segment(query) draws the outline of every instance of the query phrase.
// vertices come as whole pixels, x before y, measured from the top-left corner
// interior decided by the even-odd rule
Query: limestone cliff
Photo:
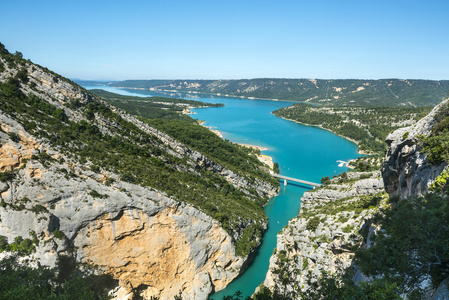
[[[424,194],[427,190],[430,184],[434,182],[435,178],[445,169],[446,163],[438,165],[431,165],[426,156],[422,151],[419,142],[419,136],[429,136],[435,123],[438,122],[438,115],[441,109],[449,103],[449,100],[445,100],[434,108],[428,115],[419,121],[413,126],[401,128],[388,135],[386,140],[388,148],[382,171],[386,191],[391,195],[397,195],[402,198],[415,197]]]
[[[163,189],[174,178],[194,177],[207,187],[207,192],[217,195],[226,188],[230,196],[245,201],[254,206],[253,202],[265,200],[276,193],[276,187],[270,183],[243,172],[229,170],[197,151],[193,150],[131,115],[105,102],[67,80],[28,61],[0,57],[0,174],[0,234],[10,242],[16,238],[36,236],[36,250],[30,257],[39,264],[52,266],[60,255],[72,255],[81,263],[91,264],[119,279],[119,286],[113,293],[119,299],[128,299],[138,294],[147,299],[156,296],[162,299],[171,299],[180,292],[184,299],[206,299],[210,291],[223,289],[238,274],[246,258],[236,254],[236,243],[247,229],[254,225],[266,228],[266,220],[240,217],[240,223],[233,223],[225,230],[220,222],[206,213],[204,208],[208,199],[201,189],[184,185],[185,192],[196,193],[192,203],[185,202],[180,191],[175,196],[148,184],[137,184],[135,177],[117,172],[115,167],[98,167],[93,160],[100,162],[105,153],[98,153],[99,158],[91,157],[87,153],[92,146],[85,141],[69,140],[66,144],[59,142],[63,137],[61,133],[51,132],[47,124],[39,123],[37,116],[44,116],[50,124],[60,117],[67,133],[74,130],[92,131],[99,137],[106,137],[115,143],[125,140],[134,143],[135,161],[146,155],[159,169],[145,169],[150,175],[168,167],[170,177],[165,174],[166,182],[158,183]],[[120,164],[121,152],[117,152],[115,165]],[[87,104],[101,109],[92,112]],[[125,130],[126,125],[134,131]]]
[[[44,265],[53,265],[59,255],[74,251],[78,261],[93,264],[102,268],[120,280],[121,289],[117,294],[123,296],[134,290],[142,291],[146,296],[159,295],[164,299],[168,299],[182,291],[186,299],[205,299],[212,289],[221,290],[236,276],[245,259],[236,256],[232,238],[221,228],[219,223],[192,206],[176,201],[157,191],[117,180],[110,187],[104,184],[105,178],[114,177],[112,173],[96,174],[73,162],[54,163],[49,167],[44,166],[39,160],[31,159],[32,155],[44,151],[45,146],[38,143],[15,122],[2,116],[2,128],[9,130],[18,130],[22,137],[22,142],[16,143],[9,140],[6,132],[0,132],[2,168],[19,168],[15,178],[1,184],[0,233],[11,241],[16,237],[29,237],[29,231],[35,231],[41,243],[32,258]],[[47,150],[53,158],[61,158],[61,154]],[[56,230],[64,233],[65,237],[59,238],[55,237]],[[91,192],[109,196],[100,199]],[[39,212],[32,208],[43,207]],[[66,177],[70,171],[74,177]]]
[[[270,259],[270,267],[263,285],[284,296],[294,297],[296,291],[308,289],[307,276],[309,272],[319,276],[322,270],[331,274],[336,274],[351,266],[355,249],[362,244],[363,239],[357,232],[364,232],[365,238],[370,228],[370,217],[385,201],[383,182],[379,172],[373,173],[349,173],[347,178],[334,178],[331,184],[305,193],[301,199],[301,209],[298,216],[289,221],[289,224],[277,235],[277,247]],[[294,284],[284,284],[285,280]]]

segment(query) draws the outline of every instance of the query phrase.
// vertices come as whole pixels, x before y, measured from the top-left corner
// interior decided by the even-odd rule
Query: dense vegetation
[[[109,92],[99,89],[91,90],[91,92],[103,98],[112,104],[132,114],[148,119],[180,119],[191,122],[195,121],[187,115],[183,114],[183,111],[187,109],[201,107],[222,107],[224,104],[212,104],[199,101],[181,99],[158,97],[147,97],[125,96]]]
[[[238,172],[242,170],[250,173],[255,176],[271,182],[275,185],[276,181],[270,176],[259,168],[260,162],[254,154],[260,154],[261,151],[241,146],[220,138],[205,127],[197,125],[197,121],[186,115],[178,114],[188,105],[191,107],[220,107],[224,105],[220,104],[211,104],[199,101],[180,99],[153,97],[147,98],[124,96],[100,90],[93,90],[95,94],[104,98],[109,102],[139,117],[150,125],[166,133],[180,142],[191,148],[196,150],[231,170]],[[158,108],[163,112],[160,115]],[[248,157],[248,153],[253,154]],[[135,101],[139,104],[134,105]]]
[[[157,189],[178,200],[189,202],[219,221],[232,236],[241,236],[236,242],[238,255],[246,255],[255,248],[263,231],[261,224],[267,220],[262,207],[268,199],[259,196],[256,190],[250,189],[244,192],[234,187],[218,174],[208,170],[206,166],[193,168],[185,159],[171,155],[165,150],[167,146],[154,135],[148,134],[113,111],[103,102],[92,97],[87,104],[74,100],[67,103],[65,109],[58,108],[50,103],[32,94],[26,95],[21,91],[21,86],[29,84],[27,76],[22,76],[20,71],[15,77],[0,85],[0,105],[2,112],[12,116],[23,125],[26,131],[39,138],[43,138],[62,153],[69,159],[78,161],[94,171],[107,170],[119,174],[122,180]],[[259,168],[263,165],[253,156],[248,155],[248,150],[222,140],[205,128],[189,123],[179,123],[171,121],[152,121],[169,132],[172,128],[185,143],[202,150],[205,155],[238,174],[251,183],[257,178],[269,180],[274,184],[278,183]],[[25,61],[11,54],[3,52],[1,58],[11,67],[10,59],[18,69]],[[78,121],[70,120],[64,109],[75,110],[81,112],[85,118]],[[50,164],[53,160],[48,154],[33,159],[41,159],[42,163]],[[101,129],[106,124],[114,124],[114,131]],[[15,177],[9,172],[0,176],[6,180]]]
[[[64,300],[73,299],[93,300],[96,299],[109,299],[106,292],[118,284],[109,275],[96,275],[88,269],[83,270],[77,266],[74,260],[70,257],[64,256],[60,256],[56,269],[43,267],[33,268],[26,263],[19,261],[17,257],[13,256],[0,261],[0,300],[46,299]]]
[[[225,95],[285,100],[303,102],[318,103],[330,106],[406,106],[410,107],[435,105],[441,101],[449,89],[449,81],[384,79],[378,80],[363,80],[351,79],[343,80],[279,79],[261,78],[263,79],[237,80],[129,80],[109,83],[109,85],[118,87],[139,88],[162,90],[174,90],[188,92],[190,91]]]
[[[109,102],[139,117],[150,125],[166,133],[177,140],[191,148],[205,154],[210,158],[228,168],[237,172],[242,170],[276,184],[272,177],[255,166],[261,166],[255,155],[248,156],[247,153],[256,154],[260,154],[260,151],[254,149],[241,146],[222,139],[210,132],[207,128],[197,125],[197,121],[186,115],[179,114],[187,105],[191,107],[219,107],[223,104],[211,104],[203,102],[190,100],[168,98],[154,97],[143,98],[137,97],[124,96],[100,90],[93,90],[94,93],[104,98]]]
[[[447,243],[449,239],[449,206],[446,199],[448,190],[446,185],[444,193],[429,193],[419,198],[398,201],[391,210],[386,211],[375,219],[376,223],[382,225],[382,231],[375,236],[374,245],[368,249],[360,249],[356,254],[355,262],[367,276],[381,276],[390,282],[396,283],[402,292],[409,294],[420,294],[419,283],[430,277],[435,287],[445,278],[449,276],[449,247]],[[392,198],[391,201],[396,202],[397,198]]]
[[[304,124],[311,125],[320,126],[335,133],[356,141],[360,150],[364,152],[382,154],[386,149],[385,138],[391,131],[411,123],[407,121],[416,121],[428,114],[431,109],[430,107],[409,108],[399,107],[325,107],[300,103],[288,107],[282,108],[273,112],[276,116],[300,122]]]
[[[433,164],[439,164],[445,162],[449,162],[449,103],[445,103],[440,109],[436,116],[437,123],[433,127],[430,135],[426,137],[421,137],[421,141],[423,145],[423,150],[429,160]]]

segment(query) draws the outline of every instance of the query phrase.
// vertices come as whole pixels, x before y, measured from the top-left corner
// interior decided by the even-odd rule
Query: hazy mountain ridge
[[[334,106],[350,105],[383,106],[404,106],[408,107],[436,105],[445,97],[449,90],[449,80],[436,81],[432,80],[423,80],[381,79],[377,80],[345,79],[330,80],[318,79],[278,79],[262,78],[260,79],[223,80],[128,80],[107,83],[110,86],[117,87],[166,91],[178,91],[196,93],[207,93],[239,97],[250,97],[266,99],[273,99],[324,104]]]

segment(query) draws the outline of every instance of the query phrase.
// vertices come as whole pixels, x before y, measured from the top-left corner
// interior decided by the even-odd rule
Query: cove
[[[279,108],[291,105],[294,102],[220,97],[202,94],[174,93],[164,93],[151,91],[124,89],[102,86],[84,86],[88,89],[100,88],[112,92],[125,95],[142,96],[157,96],[182,98],[212,103],[223,103],[226,107],[193,109],[195,113],[192,117],[205,121],[204,125],[220,131],[225,139],[238,143],[255,145],[269,148],[263,154],[271,156],[274,162],[279,162],[280,174],[305,180],[319,183],[322,177],[335,175],[348,170],[344,167],[339,167],[337,160],[346,161],[360,156],[357,152],[357,146],[353,143],[332,133],[316,127],[306,126],[275,117],[271,112]],[[223,290],[211,295],[211,299],[220,300],[227,295],[231,295],[240,290],[244,298],[253,294],[255,290],[264,280],[269,267],[269,259],[276,245],[276,235],[288,222],[292,218],[297,216],[300,206],[300,197],[310,188],[296,184],[289,184],[285,187],[281,183],[279,195],[271,199],[265,207],[265,211],[269,221],[269,226],[253,262],[248,269]]]

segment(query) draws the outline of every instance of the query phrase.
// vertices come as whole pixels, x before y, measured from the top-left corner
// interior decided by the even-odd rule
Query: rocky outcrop
[[[92,162],[68,151],[62,145],[56,146],[47,138],[26,131],[21,123],[19,114],[8,114],[3,109],[0,113],[0,235],[6,237],[10,244],[18,237],[33,239],[36,249],[30,258],[41,265],[53,266],[60,255],[72,255],[81,263],[91,264],[110,274],[119,281],[119,287],[113,292],[117,299],[128,299],[137,294],[146,299],[156,296],[162,299],[171,299],[180,293],[184,299],[206,299],[210,292],[222,289],[239,274],[246,258],[236,255],[235,241],[241,237],[244,229],[252,225],[253,221],[265,226],[264,220],[254,220],[242,219],[242,228],[232,228],[232,236],[222,228],[221,224],[196,206],[183,202],[182,196],[174,197],[148,186],[142,186],[125,181],[114,170],[97,168],[98,172],[91,171]],[[22,65],[7,63],[0,57],[4,70],[0,75],[0,83],[6,82],[20,72],[26,72],[26,79],[17,80],[21,92],[28,96],[34,95],[63,111],[70,121],[92,123],[104,134],[125,139],[129,138],[118,131],[120,124],[97,113],[88,120],[85,110],[76,108],[90,102],[106,106],[122,118],[138,128],[148,138],[144,142],[159,150],[151,156],[165,162],[174,157],[180,160],[179,164],[173,163],[173,172],[188,172],[200,176],[199,170],[206,170],[217,174],[240,191],[247,200],[255,200],[258,195],[266,199],[275,194],[277,189],[269,183],[242,172],[228,170],[199,152],[195,151],[125,112],[110,105],[67,80],[39,66],[24,61]],[[43,129],[31,115],[29,122],[34,122],[38,131]],[[220,189],[220,185],[212,185],[211,189]],[[45,136],[52,136],[52,132],[46,132]],[[1,89],[0,97],[5,97]]]
[[[114,177],[114,174],[97,174],[84,169],[81,165],[70,162],[60,164],[55,162],[49,167],[44,166],[39,160],[21,161],[20,169],[15,178],[1,184],[0,234],[12,241],[19,236],[25,238],[30,236],[30,230],[37,234],[40,243],[32,257],[44,265],[53,265],[59,255],[73,253],[79,262],[90,263],[105,270],[119,280],[121,288],[117,294],[123,297],[133,291],[140,291],[146,297],[159,296],[163,299],[171,299],[180,292],[188,299],[206,299],[212,289],[219,290],[224,288],[237,274],[245,259],[236,256],[231,236],[221,228],[220,224],[194,207],[176,201],[157,191],[117,180],[110,186],[105,185],[104,178]],[[7,143],[2,139],[2,148],[15,149],[18,157],[25,157],[30,150],[17,144]],[[67,178],[67,172],[72,172],[75,178]],[[62,237],[57,235],[57,231],[65,233]],[[56,153],[49,152],[56,157]]]
[[[443,171],[447,164],[443,163],[439,165],[431,165],[425,155],[421,150],[419,142],[419,136],[428,136],[431,132],[434,125],[438,120],[438,114],[440,110],[448,105],[449,100],[445,100],[434,108],[429,114],[414,125],[410,127],[401,128],[388,135],[386,139],[388,146],[388,150],[385,159],[382,171],[386,191],[391,195],[397,195],[403,198],[416,197],[425,193],[430,185],[434,182],[436,177]]]
[[[449,278],[448,278],[442,282],[438,287],[435,292],[430,299],[431,300],[445,300],[449,299]]]
[[[298,216],[289,221],[289,224],[277,235],[277,246],[270,260],[270,267],[263,285],[283,295],[294,296],[296,291],[308,289],[307,279],[309,272],[318,276],[324,271],[330,274],[336,274],[351,266],[355,249],[361,245],[363,241],[359,231],[366,237],[371,227],[370,217],[385,201],[382,179],[379,172],[372,173],[348,173],[348,179],[334,178],[332,183],[321,188],[305,192],[301,200],[301,209]]]

